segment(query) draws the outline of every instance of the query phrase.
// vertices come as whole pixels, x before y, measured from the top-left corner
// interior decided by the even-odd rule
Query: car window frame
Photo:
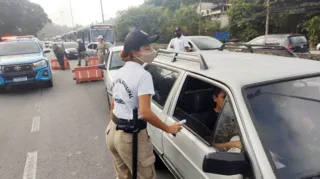
[[[164,68],[171,71],[178,73],[177,79],[176,80],[173,84],[171,88],[167,98],[163,106],[163,107],[154,100],[152,96],[151,101],[151,102],[161,110],[164,111],[168,102],[171,103],[172,99],[170,97],[172,93],[175,93],[173,92],[177,90],[173,88],[175,85],[179,80],[180,77],[181,79],[181,73],[182,75],[181,71],[175,68],[169,67],[165,65],[161,65],[160,63],[152,63],[150,64],[146,64],[144,67],[144,69],[149,66],[151,65],[156,66],[162,68]],[[145,71],[147,71],[151,74],[148,70]]]
[[[89,43],[87,46],[88,49],[93,50],[93,49],[92,46],[93,48],[93,43]],[[90,46],[91,46],[91,47],[90,48]]]
[[[233,105],[231,102],[230,90],[224,85],[223,84],[206,77],[195,74],[190,72],[186,72],[182,80],[181,79],[181,83],[179,86],[177,90],[176,95],[172,101],[172,103],[167,115],[173,119],[177,122],[179,122],[179,120],[174,116],[175,108],[180,97],[181,91],[182,91],[186,81],[187,77],[192,77],[207,83],[213,86],[223,89],[227,94],[229,96],[231,105]],[[194,131],[188,127],[187,127],[189,132],[193,133],[197,138],[207,145],[213,147],[216,151],[216,148],[214,147],[206,141]],[[214,129],[211,136],[213,137],[215,131]],[[236,114],[236,112],[233,106],[233,110]],[[235,114],[235,115],[237,119],[237,115]],[[214,128],[215,130],[215,125]],[[219,121],[219,118],[218,119]],[[238,119],[237,120],[238,122]]]
[[[186,80],[188,76],[193,77],[208,83],[224,90],[229,97],[230,103],[237,121],[239,128],[240,133],[239,135],[244,151],[248,157],[251,164],[251,170],[255,178],[262,178],[262,171],[260,166],[260,162],[258,162],[257,153],[253,150],[253,146],[248,137],[250,135],[247,130],[245,121],[242,117],[240,108],[237,102],[237,98],[233,90],[227,85],[223,83],[216,79],[210,78],[196,74],[191,72],[186,71],[183,75],[179,85],[176,90],[175,95],[172,99],[167,113],[167,117],[171,117],[173,119],[177,122],[180,122],[177,118],[173,116],[180,94],[183,89]],[[199,135],[194,135],[193,131],[188,129],[187,131],[191,133],[202,143],[209,147],[212,147],[215,151],[219,151],[217,149],[206,141],[202,139]],[[213,137],[215,130],[212,133],[212,137]],[[267,176],[273,176],[272,174]]]

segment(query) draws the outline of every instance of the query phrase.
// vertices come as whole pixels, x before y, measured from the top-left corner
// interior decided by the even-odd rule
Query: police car
[[[50,53],[50,50],[43,50],[39,43],[33,39],[23,39],[11,39],[0,43],[0,88],[17,85],[33,83],[31,84],[44,84],[45,87],[51,87],[53,86],[51,69],[48,61],[44,53]]]

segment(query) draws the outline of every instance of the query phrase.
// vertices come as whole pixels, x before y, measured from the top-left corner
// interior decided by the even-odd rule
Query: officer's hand
[[[181,132],[179,131],[183,128],[181,127],[184,125],[177,122],[174,123],[169,126],[168,127],[166,132],[171,134],[175,134],[179,132]]]

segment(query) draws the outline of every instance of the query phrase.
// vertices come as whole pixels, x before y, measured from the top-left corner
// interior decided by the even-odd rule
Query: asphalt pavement
[[[106,146],[105,137],[105,130],[109,120],[109,113],[107,101],[107,93],[105,89],[103,81],[77,84],[73,80],[72,70],[60,71],[53,70],[54,84],[53,88],[45,89],[36,88],[31,86],[25,89],[13,88],[8,91],[4,91],[0,92],[0,179],[98,179],[114,179],[116,178],[113,166],[112,157]],[[157,171],[157,179],[173,179],[172,175],[163,166],[162,169]],[[71,61],[71,68],[75,67],[77,61]],[[49,54],[48,59],[54,58],[52,54]]]

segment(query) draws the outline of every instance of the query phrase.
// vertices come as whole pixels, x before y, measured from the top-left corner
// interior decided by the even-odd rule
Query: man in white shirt
[[[179,27],[177,27],[174,32],[174,33],[176,37],[176,38],[173,39],[173,43],[174,49],[176,52],[190,52],[190,50],[188,40],[185,36],[182,35],[181,28]]]

